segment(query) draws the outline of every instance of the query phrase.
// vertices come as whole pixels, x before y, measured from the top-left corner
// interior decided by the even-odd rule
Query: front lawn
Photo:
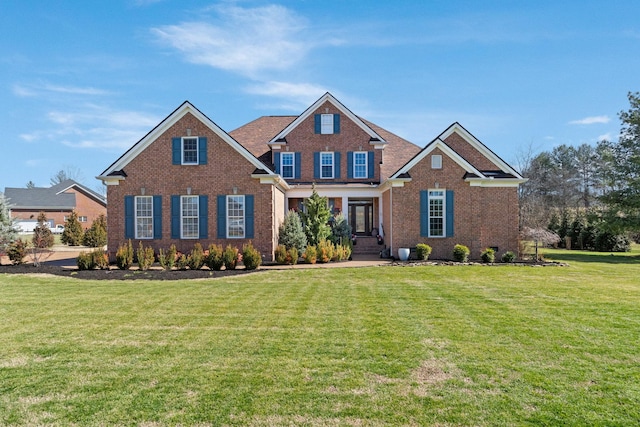
[[[69,278],[0,274],[0,425],[478,425],[637,425],[640,421],[640,264],[637,253],[567,261],[571,267],[464,266],[392,267],[271,271],[228,278],[191,281],[85,281]],[[576,253],[552,250],[546,257],[561,260]]]

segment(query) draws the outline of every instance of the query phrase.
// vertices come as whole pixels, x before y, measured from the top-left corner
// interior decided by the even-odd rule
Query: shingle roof
[[[10,205],[14,208],[35,210],[44,209],[52,209],[71,210],[76,207],[76,198],[74,193],[65,193],[66,190],[73,187],[106,206],[106,201],[104,197],[73,180],[67,180],[46,189],[41,187],[29,188],[13,188],[9,187],[5,188],[5,195],[9,200]]]

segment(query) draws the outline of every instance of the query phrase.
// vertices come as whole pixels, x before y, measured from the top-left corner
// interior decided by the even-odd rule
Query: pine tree
[[[93,222],[91,226],[84,234],[83,242],[85,246],[92,247],[100,247],[106,245],[107,241],[106,218],[104,214],[100,214]]]
[[[72,246],[80,246],[83,242],[84,232],[80,223],[76,212],[73,210],[65,223],[65,228],[62,234],[61,239],[62,243]]]
[[[291,210],[286,215],[283,222],[279,228],[279,232],[278,243],[285,246],[287,249],[296,248],[300,254],[307,245],[307,238],[304,231],[300,217],[297,212]]]
[[[331,229],[328,223],[331,213],[328,206],[328,201],[326,197],[319,196],[314,187],[310,198],[306,199],[305,203],[306,211],[301,214],[305,232],[307,239],[309,245],[317,245],[320,241],[325,240],[331,235]]]
[[[45,212],[40,212],[37,218],[38,224],[34,230],[34,234],[32,239],[33,247],[36,249],[47,249],[52,247],[54,243],[54,238],[53,234],[50,229],[49,224]]]
[[[18,233],[18,229],[10,214],[10,208],[8,199],[2,194],[0,194],[0,252],[4,252],[9,244],[17,239]]]

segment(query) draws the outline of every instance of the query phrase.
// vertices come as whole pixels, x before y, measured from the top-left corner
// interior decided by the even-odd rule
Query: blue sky
[[[297,115],[328,90],[353,112],[423,147],[456,120],[503,158],[512,162],[530,147],[537,152],[562,144],[594,144],[601,138],[616,140],[620,127],[618,112],[628,108],[627,91],[640,91],[640,3],[636,1],[368,1],[358,0],[238,1],[138,0],[84,1],[0,1],[0,135],[0,187],[23,187],[30,180],[39,186],[48,186],[51,176],[61,169],[78,171],[82,182],[94,189],[101,185],[94,178],[185,100],[189,100],[227,132],[263,115]]]

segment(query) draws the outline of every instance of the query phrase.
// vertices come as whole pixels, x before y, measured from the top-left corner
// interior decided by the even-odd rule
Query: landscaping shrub
[[[104,269],[109,269],[109,261],[108,256],[105,251],[101,249],[97,249],[90,253],[92,260],[93,268]]]
[[[201,269],[205,262],[203,249],[200,243],[196,242],[193,248],[187,258],[188,265],[191,270],[197,270]]]
[[[33,248],[36,249],[44,249],[51,248],[54,243],[54,237],[49,227],[49,224],[45,213],[41,211],[37,218],[38,224],[35,228],[32,240]]]
[[[79,221],[77,214],[74,209],[71,213],[67,219],[64,224],[65,228],[61,236],[61,242],[70,246],[78,246],[83,243],[84,233],[82,226]]]
[[[243,245],[242,257],[244,266],[248,270],[254,270],[258,268],[261,264],[262,258],[261,260],[261,255],[257,249],[253,246],[251,242],[247,244]]]
[[[352,227],[348,223],[342,212],[334,217],[331,227],[332,236],[331,237],[332,241],[337,244],[343,244],[351,239],[352,231]]]
[[[129,269],[133,263],[134,252],[132,246],[131,240],[127,240],[129,242],[118,247],[116,254],[116,264],[119,269],[124,270]]]
[[[138,265],[140,270],[145,271],[149,269],[153,265],[155,258],[154,251],[152,247],[146,247],[145,248],[141,241],[137,250],[137,259]]]
[[[181,270],[186,270],[189,264],[188,257],[184,254],[178,254],[176,264],[178,269]]]
[[[432,249],[428,244],[422,243],[420,243],[416,245],[416,255],[418,260],[427,260],[430,255],[432,251]]]
[[[481,258],[484,263],[494,263],[495,259],[495,250],[491,248],[486,248],[481,254]]]
[[[302,257],[305,263],[311,264],[315,264],[317,261],[317,251],[316,246],[310,245],[308,245],[303,254]]]
[[[76,263],[79,270],[89,270],[94,268],[93,265],[93,261],[91,253],[83,252],[81,252],[76,259]]]
[[[27,243],[21,239],[17,239],[9,245],[6,252],[11,262],[15,265],[19,265],[24,263],[24,259],[26,255],[27,249]]]
[[[173,243],[166,252],[162,249],[159,250],[158,261],[162,268],[166,270],[172,270],[176,263],[177,250]]]
[[[515,254],[511,251],[508,251],[504,253],[501,258],[502,262],[509,263],[514,262],[515,258],[516,258]]]
[[[278,243],[285,246],[287,249],[296,248],[299,254],[307,245],[307,238],[303,228],[300,216],[297,212],[290,210],[285,216],[283,223],[279,227]]]
[[[100,214],[93,222],[91,226],[84,234],[83,242],[85,246],[92,247],[101,247],[107,244],[107,230],[106,217],[104,214]]]
[[[239,250],[237,247],[232,247],[229,243],[223,252],[222,257],[223,263],[226,270],[234,270],[237,266]]]
[[[274,252],[274,256],[276,264],[285,265],[283,264],[288,264],[287,257],[288,259],[289,253],[285,245],[283,244],[279,244],[276,248]],[[297,249],[296,252],[297,254]]]
[[[333,243],[327,240],[321,240],[318,244],[316,248],[317,254],[316,252],[317,262],[324,263],[330,262],[333,259],[335,250]]]
[[[288,264],[295,265],[298,263],[299,255],[298,249],[293,247],[288,250],[287,263]]]
[[[468,247],[464,245],[460,244],[456,244],[454,247],[453,253],[453,257],[456,262],[467,262],[470,251]]]
[[[208,249],[208,253],[205,259],[205,263],[209,269],[217,271],[221,269],[224,264],[223,257],[223,250],[221,245],[211,244]]]

